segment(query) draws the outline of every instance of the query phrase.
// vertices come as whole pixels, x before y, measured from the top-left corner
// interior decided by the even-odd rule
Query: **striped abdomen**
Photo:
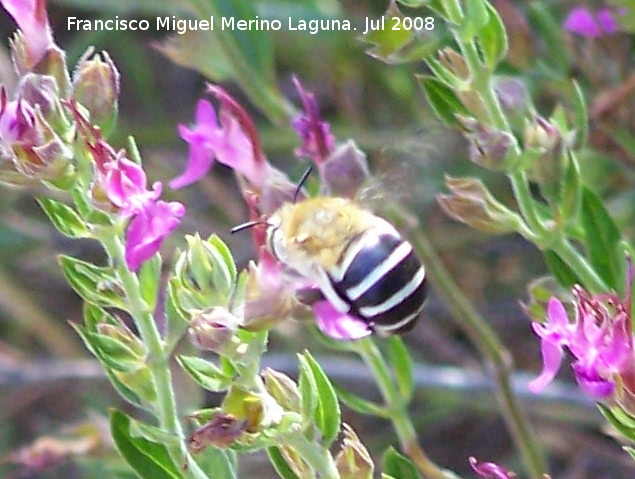
[[[420,260],[414,252],[410,243],[391,231],[385,231],[380,228],[371,228],[350,242],[343,252],[337,266],[331,271],[327,272],[332,288],[339,298],[350,307],[349,314],[363,319],[377,332],[387,334],[402,333],[411,329],[423,307],[426,297],[426,285],[425,270]]]

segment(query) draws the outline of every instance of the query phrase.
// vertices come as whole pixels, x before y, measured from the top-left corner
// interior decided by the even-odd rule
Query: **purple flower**
[[[600,9],[594,13],[584,7],[575,7],[569,13],[563,25],[565,29],[579,35],[591,38],[597,38],[617,32],[618,27],[614,14],[609,8],[605,7]]]
[[[28,52],[29,64],[34,65],[43,58],[46,52],[54,43],[46,9],[46,0],[0,0],[0,3],[13,18],[24,35]]]
[[[617,385],[624,382],[618,379],[623,375],[629,374],[635,359],[630,315],[631,307],[631,292],[633,269],[629,259],[626,297],[623,301],[614,295],[603,295],[593,296],[579,286],[574,287],[573,293],[575,298],[576,317],[574,322],[570,322],[564,306],[556,297],[551,298],[548,304],[547,324],[532,323],[533,330],[541,339],[541,348],[543,363],[543,371],[529,386],[532,391],[537,392],[553,380],[561,364],[564,348],[568,349],[574,359],[572,366],[578,384],[588,394],[596,398],[605,398],[613,394]]]
[[[488,479],[514,479],[517,477],[515,473],[510,471],[506,471],[504,468],[493,462],[483,462],[479,463],[475,457],[469,457],[469,461],[472,468],[480,477]]]
[[[12,144],[16,143],[33,142],[36,136],[34,129],[36,122],[35,112],[29,103],[20,99],[8,101],[6,91],[3,87],[0,93],[0,143],[10,148]]]
[[[322,164],[331,153],[334,146],[334,137],[330,133],[330,125],[321,119],[317,102],[313,93],[305,90],[298,78],[294,76],[293,81],[300,95],[304,109],[304,113],[296,118],[292,123],[293,128],[297,131],[303,142],[301,146],[295,151],[296,156],[301,157],[310,157],[318,166]]]
[[[137,271],[143,262],[151,258],[160,248],[163,241],[179,224],[185,213],[185,208],[181,203],[173,202],[156,201],[148,204],[133,217],[128,226],[125,239],[125,257],[128,268],[133,271]]]
[[[181,188],[197,181],[207,173],[215,160],[234,169],[245,177],[251,185],[261,190],[270,175],[270,168],[264,157],[253,123],[246,112],[224,90],[210,85],[209,90],[216,95],[221,104],[220,115],[220,124],[213,106],[209,101],[199,100],[195,115],[195,124],[191,127],[179,126],[180,137],[189,144],[190,148],[187,166],[184,173],[170,181],[170,186],[175,189]]]

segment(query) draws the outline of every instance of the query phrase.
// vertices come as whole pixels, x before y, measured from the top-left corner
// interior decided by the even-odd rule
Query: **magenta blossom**
[[[170,181],[170,186],[175,189],[182,188],[199,180],[209,171],[215,159],[222,164],[231,167],[246,178],[255,188],[262,189],[270,173],[269,166],[264,157],[252,123],[247,114],[232,98],[219,88],[212,87],[211,91],[216,94],[221,103],[220,116],[220,124],[213,106],[209,101],[199,100],[195,115],[195,124],[191,127],[179,126],[180,137],[189,144],[190,148],[187,166],[182,175]]]
[[[147,178],[145,173],[141,166],[125,157],[123,150],[117,154],[117,158],[104,164],[105,173],[102,180],[104,190],[108,200],[120,210],[120,214],[125,215],[133,215],[145,209],[147,205],[155,202],[161,196],[162,186],[160,182],[155,182],[152,186],[152,190],[147,190]]]
[[[475,457],[469,457],[469,461],[472,468],[480,477],[488,479],[514,479],[517,477],[515,473],[507,470],[495,463],[491,462],[483,462],[479,463]]]
[[[12,144],[28,142],[33,143],[38,135],[35,133],[36,119],[35,112],[29,103],[20,99],[8,101],[6,91],[3,87],[0,93],[0,143],[6,147],[10,148]]]
[[[537,392],[553,380],[561,365],[564,349],[568,349],[574,359],[572,367],[579,385],[586,393],[595,398],[606,398],[613,394],[622,376],[630,374],[634,359],[633,340],[630,315],[632,276],[632,267],[629,260],[629,273],[626,298],[622,301],[614,295],[602,295],[594,297],[577,285],[573,291],[575,299],[576,317],[574,322],[570,322],[564,306],[557,298],[552,297],[548,304],[547,323],[532,323],[533,330],[541,339],[541,349],[543,361],[543,369],[539,377],[532,381],[529,386],[532,391]]]
[[[293,81],[300,95],[303,104],[304,110],[303,114],[298,116],[292,123],[293,128],[297,131],[303,142],[301,146],[295,151],[296,156],[301,157],[310,157],[319,166],[329,157],[334,147],[334,137],[330,133],[330,125],[321,119],[317,102],[314,94],[305,90],[299,80],[294,76]]]
[[[360,319],[338,311],[328,300],[322,300],[312,304],[312,310],[315,316],[316,324],[325,335],[337,340],[347,340],[358,339],[372,335],[372,330],[367,323]]]
[[[185,213],[185,208],[181,203],[173,202],[156,201],[148,204],[132,218],[127,228],[125,242],[125,257],[128,268],[133,271],[137,271],[143,262],[151,258],[160,248],[163,241],[179,224]]]
[[[46,52],[54,43],[46,9],[46,0],[0,0],[0,2],[5,9],[13,18],[24,35],[28,54],[29,65],[36,65],[44,56]]]
[[[614,33],[618,30],[618,25],[613,11],[606,7],[600,9],[594,13],[584,7],[575,7],[569,13],[563,25],[565,29],[579,35],[591,38],[597,38]]]

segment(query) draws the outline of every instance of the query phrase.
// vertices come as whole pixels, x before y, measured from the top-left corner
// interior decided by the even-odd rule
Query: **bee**
[[[317,197],[283,205],[267,219],[266,245],[273,256],[286,266],[306,278],[316,282],[322,294],[339,312],[348,314],[366,322],[371,330],[381,335],[404,333],[413,327],[424,305],[427,293],[425,268],[411,246],[389,222],[363,208],[352,200],[336,197]]]

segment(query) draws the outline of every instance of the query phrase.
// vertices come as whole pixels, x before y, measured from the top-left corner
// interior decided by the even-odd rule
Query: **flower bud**
[[[189,247],[178,258],[175,270],[182,286],[180,293],[181,305],[184,309],[202,309],[211,305],[226,304],[234,286],[235,266],[227,248],[219,238],[213,235],[206,240],[202,240],[199,235],[185,237]]]
[[[301,397],[298,387],[294,381],[286,375],[268,367],[262,374],[266,390],[278,403],[285,411],[291,411],[300,413],[302,408],[301,403]]]
[[[222,405],[223,411],[234,416],[240,420],[245,420],[246,424],[245,431],[252,433],[259,432],[266,428],[279,424],[282,419],[284,411],[280,405],[267,393],[255,392],[247,391],[234,385],[230,389],[224,399]]]
[[[214,307],[200,312],[194,315],[188,329],[188,336],[191,343],[200,349],[212,351],[224,355],[231,350],[235,350],[233,339],[239,323],[238,319],[223,307]]]
[[[471,178],[456,178],[446,177],[446,184],[451,191],[452,195],[438,195],[439,204],[446,214],[455,219],[487,233],[501,233],[514,232],[518,230],[521,220],[517,215],[495,199],[479,179]]]
[[[438,60],[444,67],[460,80],[467,81],[471,78],[471,73],[463,56],[450,47],[446,47],[438,52]]]
[[[91,47],[79,61],[73,76],[73,99],[82,105],[89,111],[91,122],[99,126],[105,138],[114,126],[118,111],[118,100],[120,92],[120,75],[112,60],[106,52],[94,55],[90,60],[89,57],[94,53]]]
[[[510,124],[513,131],[518,132],[522,132],[525,125],[526,118],[532,114],[533,107],[529,93],[525,83],[520,79],[508,76],[498,76],[494,78],[494,88],[502,109]]]
[[[52,76],[29,73],[21,78],[18,88],[18,97],[24,100],[34,107],[37,106],[42,113],[43,117],[50,125],[61,126],[61,108],[59,98],[59,91],[55,80]]]
[[[374,464],[371,457],[367,449],[361,442],[353,430],[348,424],[343,423],[344,436],[341,448],[335,459],[337,469],[341,479],[373,479]]]
[[[338,147],[323,163],[319,164],[320,172],[323,181],[327,188],[326,194],[341,197],[354,198],[359,190],[370,176],[366,155],[358,148],[354,141],[350,140]]]
[[[467,131],[465,135],[469,142],[469,153],[471,161],[485,168],[496,171],[507,170],[510,166],[510,159],[508,154],[515,143],[515,138],[507,132],[496,130],[472,118],[462,117],[458,118],[462,125]]]
[[[298,478],[315,478],[315,472],[301,454],[300,454],[290,446],[280,445],[279,449],[287,464]]]
[[[289,316],[294,304],[293,291],[284,284],[282,265],[271,256],[265,249],[261,247],[260,258],[258,264],[251,262],[248,268],[248,277],[244,292],[244,306],[242,327],[250,331],[260,331],[268,329]]]
[[[138,336],[136,336],[123,322],[119,325],[115,325],[110,323],[99,323],[96,328],[97,332],[103,336],[106,336],[117,341],[127,347],[137,358],[141,359],[145,358],[147,351],[145,346]]]
[[[526,124],[524,136],[525,149],[532,154],[534,158],[529,169],[529,177],[538,183],[542,194],[547,198],[553,201],[557,200],[561,189],[561,183],[567,169],[568,159],[565,151],[572,146],[573,137],[565,137],[556,125],[542,117],[538,116]]]

